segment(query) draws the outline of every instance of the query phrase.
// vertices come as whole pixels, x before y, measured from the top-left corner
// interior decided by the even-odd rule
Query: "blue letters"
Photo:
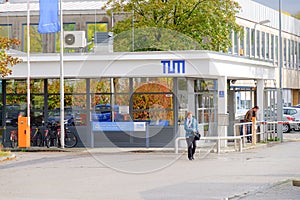
[[[176,60],[172,61],[168,60],[162,60],[161,62],[163,65],[163,73],[166,74],[185,74],[185,60]]]

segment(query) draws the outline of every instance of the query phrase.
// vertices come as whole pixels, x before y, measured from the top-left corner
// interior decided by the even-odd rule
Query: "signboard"
[[[146,131],[146,122],[92,122],[92,131],[130,131]]]
[[[224,98],[225,94],[224,91],[219,91],[219,98]]]

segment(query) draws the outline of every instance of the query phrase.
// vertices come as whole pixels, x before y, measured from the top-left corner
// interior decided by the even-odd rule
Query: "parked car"
[[[119,112],[119,106],[117,105],[114,106],[114,108],[113,112],[110,104],[97,104],[95,107],[93,112],[92,113],[92,121],[101,122],[111,122],[112,120],[112,118],[111,113],[114,112],[114,121],[123,121],[123,114],[122,116]]]
[[[287,124],[283,124],[282,129],[283,133],[287,133],[291,131],[292,130],[299,130],[299,125],[295,123],[285,123]],[[265,119],[263,120],[270,121],[277,121],[277,113],[275,109],[273,112],[270,110],[266,110],[264,114]],[[294,116],[293,115],[289,115],[284,112],[284,108],[283,111],[283,115],[282,120],[288,122],[295,122],[296,120]],[[275,131],[277,127],[278,126],[275,126]],[[272,127],[272,125],[269,126]]]
[[[64,120],[66,123],[66,125],[73,126],[78,123],[75,123],[80,120],[80,116],[77,113],[73,112],[72,108],[70,107],[66,107],[64,110]],[[51,122],[55,121],[56,122],[60,122],[60,110],[58,107],[57,109],[50,111],[49,112],[48,121]]]
[[[300,108],[296,107],[283,107],[283,113],[287,115],[290,115],[294,117],[296,121],[300,121]]]

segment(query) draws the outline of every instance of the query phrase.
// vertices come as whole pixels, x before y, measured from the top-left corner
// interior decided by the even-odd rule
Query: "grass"
[[[0,157],[5,156],[9,156],[10,154],[10,152],[6,151],[0,151]]]

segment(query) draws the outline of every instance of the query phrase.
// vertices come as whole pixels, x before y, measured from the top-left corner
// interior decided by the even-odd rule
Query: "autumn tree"
[[[231,45],[230,36],[231,31],[241,31],[240,27],[236,22],[236,16],[240,8],[237,2],[230,0],[139,0],[133,0],[129,1],[119,0],[109,0],[104,8],[110,16],[113,12],[115,17],[119,13],[126,13],[124,19],[117,22],[113,28],[114,36],[114,51],[120,51],[167,50],[177,50],[200,49],[226,52]]]
[[[294,17],[300,20],[300,12],[299,12],[292,17]]]
[[[19,45],[20,43],[20,41],[16,39],[9,39],[4,37],[0,37],[0,72],[2,77],[4,77],[11,74],[12,73],[12,69],[10,68],[19,63],[21,62],[21,59],[10,56],[7,52],[13,45]]]

